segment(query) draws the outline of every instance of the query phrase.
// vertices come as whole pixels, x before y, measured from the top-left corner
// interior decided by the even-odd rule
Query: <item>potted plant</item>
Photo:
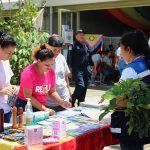
[[[126,126],[128,126],[128,133],[130,136],[132,132],[134,132],[138,133],[139,138],[141,138],[148,137],[148,136],[150,133],[150,90],[149,86],[144,83],[141,79],[127,79],[127,80],[119,82],[120,83],[115,84],[115,86],[108,90],[102,97],[104,100],[108,100],[110,101],[109,105],[103,108],[104,111],[99,117],[100,120],[108,113],[117,109],[120,109],[125,112],[125,116],[128,117],[128,122],[127,120]]]

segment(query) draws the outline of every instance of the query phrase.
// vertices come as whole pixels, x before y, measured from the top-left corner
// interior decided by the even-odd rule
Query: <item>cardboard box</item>
[[[66,120],[64,119],[59,118],[61,119],[54,119],[52,122],[52,137],[54,138],[61,139],[65,137],[66,135]]]
[[[26,126],[25,129],[25,143],[27,147],[28,148],[33,146],[42,145],[43,143],[43,128],[40,126],[36,125],[34,126]]]

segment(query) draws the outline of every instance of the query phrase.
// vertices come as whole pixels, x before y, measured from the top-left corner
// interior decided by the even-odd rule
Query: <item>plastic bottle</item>
[[[27,98],[27,103],[25,107],[25,122],[26,126],[32,125],[33,123],[33,111],[31,102],[29,98]]]
[[[0,132],[3,132],[4,130],[4,110],[2,109],[0,109]]]

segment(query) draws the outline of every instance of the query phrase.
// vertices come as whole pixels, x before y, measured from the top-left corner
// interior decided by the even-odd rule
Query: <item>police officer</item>
[[[82,103],[85,99],[88,83],[89,78],[90,76],[90,72],[88,71],[88,67],[91,63],[90,60],[90,52],[88,47],[84,41],[84,31],[82,30],[78,30],[75,35],[75,40],[73,44],[71,58],[71,70],[74,77],[75,83],[75,89],[73,94],[72,95],[72,105],[74,108],[75,101],[78,100],[78,105],[79,107],[81,101]]]

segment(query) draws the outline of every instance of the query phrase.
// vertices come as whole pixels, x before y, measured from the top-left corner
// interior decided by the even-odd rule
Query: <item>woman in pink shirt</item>
[[[27,104],[26,98],[30,98],[33,107],[33,111],[44,111],[49,112],[50,115],[53,115],[55,113],[54,110],[47,108],[46,107],[46,100],[48,96],[48,95],[54,99],[58,104],[65,108],[69,107],[68,102],[67,102],[61,99],[57,92],[56,91],[56,84],[55,73],[53,69],[51,67],[54,62],[54,55],[51,50],[47,49],[45,49],[47,48],[43,45],[38,48],[34,50],[32,58],[33,56],[36,60],[36,62],[30,65],[24,69],[21,75],[20,87],[18,95],[18,98],[16,102],[16,106],[19,107],[23,107],[24,110],[25,108],[26,102]]]

